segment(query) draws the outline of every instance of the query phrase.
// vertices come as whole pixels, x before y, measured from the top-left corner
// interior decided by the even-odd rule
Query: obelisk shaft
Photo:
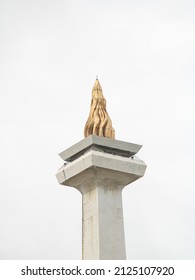
[[[83,202],[82,200],[83,208],[83,212],[82,216],[83,222],[82,237],[83,235],[82,244],[82,258],[85,260],[89,259],[90,260],[94,259],[98,260],[115,260],[126,259],[125,245],[124,230],[123,218],[122,199],[122,188],[117,186],[113,186],[101,185],[96,184],[96,185],[86,189],[84,193],[82,193],[83,197]]]
[[[129,184],[140,178],[144,175],[146,168],[146,164],[135,155],[142,146],[139,145],[102,137],[91,135],[59,154],[66,163],[58,170],[57,175],[58,182],[63,185],[76,188],[82,195],[82,258],[85,260],[119,260],[126,259],[125,246],[122,199],[122,189]]]

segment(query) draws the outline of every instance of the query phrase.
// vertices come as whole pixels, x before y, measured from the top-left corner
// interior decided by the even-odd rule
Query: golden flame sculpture
[[[112,122],[107,112],[106,107],[106,100],[103,95],[102,89],[98,79],[96,79],[94,86],[92,90],[92,95],[91,106],[89,116],[84,129],[84,136],[86,137],[92,134],[94,134],[98,136],[111,138],[115,139],[115,131],[113,127],[112,126]]]

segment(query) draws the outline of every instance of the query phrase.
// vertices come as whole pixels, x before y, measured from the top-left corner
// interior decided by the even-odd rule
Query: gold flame
[[[92,95],[91,106],[89,116],[84,129],[84,136],[86,137],[92,134],[94,134],[98,136],[111,138],[115,139],[115,131],[113,127],[112,126],[112,122],[107,112],[106,107],[106,100],[103,95],[102,89],[98,79],[96,79],[94,86],[92,90]]]

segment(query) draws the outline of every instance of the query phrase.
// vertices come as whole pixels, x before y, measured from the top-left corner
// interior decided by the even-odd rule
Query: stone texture
[[[109,186],[102,186],[100,182],[99,182],[92,186],[92,184],[89,188],[82,190],[83,200],[83,218],[82,225],[83,223],[82,234],[83,238],[82,239],[82,258],[90,260],[97,259],[101,260],[114,259],[126,259],[125,245],[124,234],[123,215],[122,206],[122,193],[121,187],[111,185]]]
[[[77,143],[59,154],[59,155],[64,161],[68,161],[69,162],[74,160],[84,154],[90,149],[97,150],[107,153],[124,156],[126,157],[130,157],[135,154],[140,150],[142,146],[137,144],[127,142],[118,140],[114,140],[109,138],[101,137],[95,135],[91,135]]]
[[[126,259],[123,218],[122,197],[122,189],[127,185],[138,179],[144,175],[146,168],[145,163],[134,154],[139,150],[141,146],[116,140],[99,137],[89,136],[89,137],[60,154],[64,158],[69,160],[59,170],[56,175],[59,183],[68,186],[73,187],[80,191],[82,195],[82,259]],[[128,158],[127,153],[123,157],[121,152],[127,152],[134,155]],[[93,149],[95,145],[97,149]]]

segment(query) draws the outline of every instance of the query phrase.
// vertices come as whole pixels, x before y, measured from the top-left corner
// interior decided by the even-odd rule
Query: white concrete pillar
[[[83,224],[82,233],[83,238],[82,242],[83,246],[82,251],[82,259],[117,259],[126,259],[125,244],[124,229],[123,218],[122,195],[122,187],[118,186],[110,186],[99,184],[97,184],[88,188],[82,188],[82,221],[82,226]]]
[[[63,185],[74,187],[81,192],[82,196],[82,259],[117,260],[126,259],[123,217],[122,196],[122,189],[127,185],[138,179],[144,175],[146,167],[145,163],[135,155],[142,146],[139,145],[92,135],[83,140],[61,153],[60,156],[66,161],[65,165],[60,168],[56,175],[59,183]]]

